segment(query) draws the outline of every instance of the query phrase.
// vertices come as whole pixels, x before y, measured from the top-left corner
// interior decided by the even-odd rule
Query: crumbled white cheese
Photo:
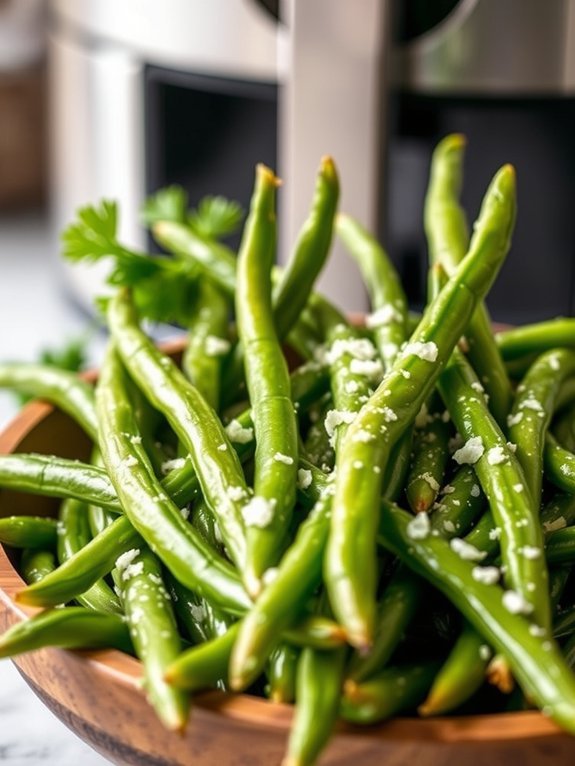
[[[242,515],[247,526],[255,526],[263,528],[267,527],[272,521],[274,514],[275,502],[260,496],[253,496],[242,510]]]
[[[335,434],[335,429],[340,425],[344,423],[349,425],[353,422],[357,414],[354,412],[346,410],[338,410],[334,409],[328,411],[325,418],[324,425],[327,434],[331,442]]]
[[[514,491],[518,493],[522,492],[524,489],[524,485],[521,483],[517,483],[513,485],[513,487]]]
[[[559,358],[555,355],[553,355],[549,357],[549,364],[550,368],[554,371],[559,371],[560,367],[560,363]]]
[[[481,457],[485,450],[481,436],[476,436],[467,440],[464,445],[453,454],[453,459],[459,464],[475,464]]]
[[[394,422],[398,420],[397,414],[390,407],[384,406],[377,411],[381,414],[383,418],[386,423]]]
[[[164,461],[161,466],[161,471],[163,474],[167,474],[176,469],[183,468],[186,462],[186,458],[181,457],[176,459],[168,460]]]
[[[373,441],[375,438],[374,434],[371,433],[365,429],[360,429],[354,433],[352,441],[356,442],[360,442],[367,443]]]
[[[226,443],[222,443],[217,447],[218,451],[223,452],[227,450],[227,445]]]
[[[117,558],[115,562],[115,566],[119,572],[123,572],[137,557],[140,553],[140,549],[134,548],[126,551]]]
[[[299,489],[304,490],[310,486],[312,482],[312,474],[311,470],[300,468],[297,474],[297,485]]]
[[[470,491],[470,495],[473,497],[479,497],[481,491],[479,485],[477,484],[473,484]]]
[[[523,595],[513,590],[508,590],[504,592],[502,599],[503,606],[512,614],[519,614],[528,615],[532,613],[533,609],[533,605],[526,600]]]
[[[244,499],[246,495],[246,492],[244,488],[240,486],[229,486],[226,492],[229,498],[234,502],[238,502]]]
[[[241,444],[246,444],[253,440],[254,436],[254,431],[252,427],[244,428],[238,420],[232,419],[225,429],[230,441]]]
[[[424,402],[421,407],[414,421],[417,428],[422,428],[433,420],[432,416],[429,413],[426,403]]]
[[[502,531],[500,527],[493,527],[489,532],[489,539],[492,540],[496,540],[500,539]]]
[[[282,463],[286,465],[292,465],[294,462],[293,458],[280,452],[276,452],[273,457],[274,461]]]
[[[228,353],[231,347],[231,343],[226,339],[212,335],[208,335],[205,340],[204,351],[209,356],[219,356]]]
[[[438,352],[438,346],[432,341],[427,342],[415,341],[414,342],[408,343],[403,350],[402,355],[403,358],[414,355],[425,361],[434,362],[437,360]]]
[[[387,342],[382,347],[382,353],[387,359],[391,359],[395,357],[398,353],[399,349],[398,345],[392,342]]]
[[[371,314],[367,315],[365,322],[366,326],[371,329],[391,324],[393,322],[402,322],[403,318],[402,313],[391,304],[385,304],[379,309]]]
[[[502,446],[496,446],[489,449],[487,453],[487,460],[490,465],[497,465],[503,463],[507,458],[504,450]]]
[[[517,449],[517,444],[509,441],[506,443],[508,448],[511,452],[516,453]]]
[[[463,559],[469,561],[475,561],[480,562],[487,556],[487,552],[478,550],[476,547],[468,543],[464,540],[460,538],[453,538],[450,542],[450,546],[453,551]]]
[[[508,427],[511,427],[520,423],[523,418],[523,413],[524,412],[520,411],[515,414],[512,414],[508,415],[507,419],[507,423]]]
[[[410,521],[407,526],[407,534],[410,538],[415,540],[424,539],[429,536],[431,527],[429,517],[427,513],[417,513]]]
[[[366,338],[347,338],[345,339],[336,339],[331,346],[325,353],[326,362],[330,365],[334,363],[345,354],[349,354],[353,359],[360,360],[371,360],[375,358],[376,354],[376,349],[372,342]]]
[[[136,457],[134,455],[130,455],[128,456],[122,460],[122,465],[125,467],[133,467],[137,465],[138,465],[138,461]]]
[[[519,553],[523,555],[527,559],[531,560],[535,560],[541,557],[542,553],[541,549],[538,547],[526,545],[518,549]]]
[[[190,509],[189,507],[185,507],[181,509],[180,508],[180,513],[181,517],[185,520],[189,520],[188,519],[190,515]]]
[[[353,358],[350,363],[350,372],[357,375],[363,375],[369,378],[376,378],[382,375],[383,369],[381,362],[377,359],[372,360],[366,359],[359,359]]]
[[[436,480],[429,472],[425,472],[418,477],[426,482],[430,487],[433,491],[438,492],[440,488],[439,484]]]
[[[346,382],[344,387],[346,392],[346,393],[351,394],[357,393],[359,389],[359,385],[358,381],[352,379]]]
[[[472,569],[472,578],[478,582],[488,585],[496,584],[499,580],[500,572],[499,568],[494,566],[484,566],[486,567],[477,566]]]
[[[449,495],[455,492],[455,487],[449,484],[447,484],[443,487],[442,491],[442,495]]]
[[[552,532],[561,529],[565,528],[567,525],[566,519],[562,516],[558,516],[555,520],[551,521],[543,522],[543,528],[545,532]]]
[[[122,571],[121,576],[123,581],[127,581],[133,577],[143,574],[144,567],[144,563],[141,561],[132,563],[125,567]]]
[[[400,369],[400,373],[405,379],[409,379],[411,378],[411,374],[408,370]]]
[[[140,445],[142,442],[142,437],[139,435],[132,435],[131,437],[130,435],[130,440],[133,445]]]
[[[456,529],[455,524],[450,520],[448,519],[443,522],[443,527],[446,532],[451,533],[455,533]]]
[[[519,409],[530,409],[537,412],[543,412],[543,408],[540,402],[533,397],[529,397],[522,401],[519,405]]]

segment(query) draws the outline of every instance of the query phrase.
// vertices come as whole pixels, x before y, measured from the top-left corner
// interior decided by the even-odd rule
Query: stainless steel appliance
[[[141,232],[135,227],[136,211],[145,193],[166,182],[184,182],[194,199],[209,191],[228,193],[247,204],[254,162],[261,159],[277,167],[286,182],[281,195],[281,259],[305,215],[320,155],[334,154],[343,180],[342,206],[378,232],[399,267],[414,305],[422,300],[426,258],[421,219],[430,155],[435,142],[447,132],[462,131],[470,138],[463,199],[472,221],[488,180],[499,164],[508,160],[518,167],[520,210],[512,254],[489,300],[496,318],[514,321],[573,311],[575,233],[571,209],[575,195],[575,100],[575,0],[374,0],[163,0],[52,0],[53,148],[57,227],[66,222],[80,203],[106,195],[121,199],[126,238],[141,244]],[[353,265],[338,248],[323,280],[323,287],[346,308],[357,309],[365,305],[364,291]]]

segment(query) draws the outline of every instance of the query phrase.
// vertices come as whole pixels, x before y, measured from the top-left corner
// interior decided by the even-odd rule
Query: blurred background
[[[101,271],[67,267],[59,259],[58,233],[71,221],[78,206],[107,197],[120,201],[122,239],[137,248],[152,247],[137,215],[145,196],[166,184],[183,184],[193,205],[206,194],[224,194],[248,205],[255,162],[267,162],[285,179],[280,196],[280,261],[284,260],[308,207],[320,156],[332,153],[342,176],[342,206],[379,235],[401,274],[413,308],[423,301],[427,258],[422,225],[423,203],[432,148],[443,135],[457,130],[468,135],[464,203],[472,222],[490,177],[503,162],[514,162],[518,171],[519,213],[512,253],[488,301],[496,320],[517,323],[573,312],[575,296],[575,0],[284,0],[0,0],[0,359],[35,359],[43,349],[61,347],[68,339],[81,337],[88,363],[98,363],[104,340],[100,331],[91,330],[93,297],[103,289]],[[337,246],[321,287],[345,309],[366,309],[365,294],[355,268]],[[14,709],[17,682],[0,663],[0,709]],[[4,424],[17,406],[11,397],[0,395],[0,424]],[[55,762],[47,750],[37,761]],[[62,749],[56,762],[64,764]]]

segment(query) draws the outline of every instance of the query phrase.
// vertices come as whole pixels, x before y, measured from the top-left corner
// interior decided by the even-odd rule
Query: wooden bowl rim
[[[338,733],[348,736],[388,741],[399,740],[413,740],[443,743],[486,743],[567,736],[556,724],[537,711],[527,711],[476,715],[435,717],[427,719],[398,717],[377,726],[361,727],[342,723],[338,725]],[[291,723],[292,705],[272,703],[254,696],[213,691],[194,697],[194,705],[249,724],[274,728],[287,732]],[[141,673],[139,661],[116,650],[98,650],[94,651],[74,651],[87,662],[97,666],[98,671],[115,683],[138,689]],[[44,401],[36,400],[25,405],[0,434],[0,455],[15,452],[18,446],[55,408]],[[8,557],[4,547],[0,545],[0,589],[0,609],[5,608],[16,620],[23,620],[41,610],[17,604],[12,597],[26,585]],[[184,343],[182,338],[161,345],[164,352],[171,354],[181,351]],[[96,381],[96,370],[83,374],[88,381]],[[47,658],[53,652],[69,651],[57,649],[45,649]]]

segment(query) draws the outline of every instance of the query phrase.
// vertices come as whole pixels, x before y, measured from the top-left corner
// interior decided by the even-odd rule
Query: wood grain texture
[[[117,651],[82,652],[47,649],[19,657],[15,663],[32,689],[71,730],[116,764],[146,766],[275,766],[281,762],[291,719],[291,708],[253,697],[212,692],[197,698],[184,736],[165,731],[148,704],[140,684],[140,662]],[[575,756],[575,741],[537,712],[442,718],[426,720],[399,718],[384,725],[365,729],[341,725],[319,763],[323,766],[366,766],[384,762],[388,766],[460,766],[463,758],[468,766],[505,766],[513,762],[526,766],[561,766],[572,763]],[[0,453],[33,451],[86,459],[90,448],[83,434],[66,416],[41,402],[29,403],[0,436]],[[0,631],[31,614],[36,610],[15,604],[13,597],[24,584],[17,571],[17,553],[0,548]],[[58,501],[0,490],[0,516],[15,514],[54,514]]]

